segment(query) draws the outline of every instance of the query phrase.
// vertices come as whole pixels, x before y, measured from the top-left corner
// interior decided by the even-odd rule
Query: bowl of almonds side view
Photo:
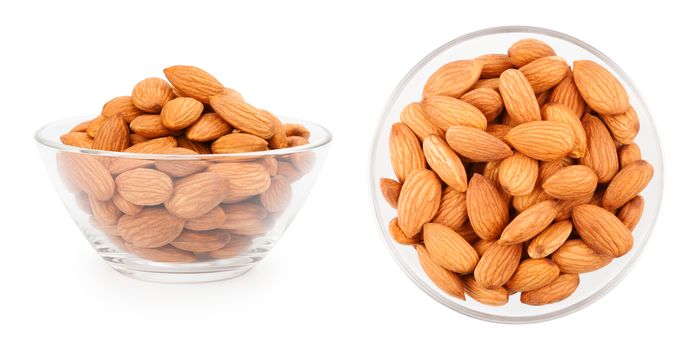
[[[312,188],[332,138],[326,129],[308,121],[280,118],[247,102],[237,91],[226,87],[206,71],[192,66],[174,66],[164,69],[165,79],[154,77],[138,81],[129,95],[108,100],[97,117],[58,121],[42,127],[35,135],[41,156],[60,196],[72,217],[101,257],[117,271],[137,279],[162,282],[202,282],[233,278],[248,271],[265,256],[280,238],[300,208]]]
[[[475,32],[449,42],[426,57],[403,80],[389,100],[375,138],[370,171],[374,208],[387,246],[402,269],[422,290],[444,305],[474,318],[503,323],[529,323],[557,318],[583,308],[607,293],[625,276],[649,239],[659,207],[662,189],[662,163],[658,139],[647,108],[627,76],[615,63],[591,46],[564,34],[533,27],[501,27]]]

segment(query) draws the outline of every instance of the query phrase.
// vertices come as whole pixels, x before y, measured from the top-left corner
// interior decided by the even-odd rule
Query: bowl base
[[[121,264],[110,264],[110,266],[123,275],[139,280],[143,281],[161,283],[182,284],[212,282],[232,279],[241,276],[250,271],[252,265],[232,269],[223,271],[199,272],[178,272],[180,273],[145,271],[135,270]]]

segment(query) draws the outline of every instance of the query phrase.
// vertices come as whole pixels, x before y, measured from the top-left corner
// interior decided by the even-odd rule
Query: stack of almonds
[[[397,209],[397,217],[389,223],[389,231],[396,243],[414,245],[421,265],[429,278],[447,294],[462,299],[467,295],[482,303],[495,306],[507,303],[511,294],[520,293],[520,302],[530,305],[542,305],[562,301],[578,288],[579,274],[597,270],[630,251],[633,245],[632,231],[642,215],[644,200],[639,194],[653,177],[653,167],[642,159],[639,147],[633,142],[639,130],[639,121],[624,88],[614,76],[596,62],[585,60],[573,62],[573,69],[545,42],[526,38],[513,44],[506,54],[488,54],[472,59],[451,62],[438,69],[425,83],[422,101],[407,105],[390,131],[390,158],[397,180],[382,178],[380,182],[381,191],[390,205]]]
[[[168,81],[158,78],[148,78],[135,85],[131,96],[116,97],[105,104],[101,115],[90,121],[79,124],[60,139],[66,145],[105,151],[168,155],[190,155],[183,159],[159,156],[126,157],[93,155],[84,153],[62,152],[57,155],[58,170],[67,188],[74,193],[79,206],[90,215],[92,224],[110,237],[121,249],[151,260],[169,262],[193,262],[197,260],[231,258],[247,251],[254,237],[267,233],[292,199],[292,184],[313,167],[314,155],[311,151],[292,152],[281,156],[201,157],[197,155],[251,152],[292,147],[308,144],[309,132],[303,125],[283,124],[269,112],[250,106],[235,90],[226,88],[207,72],[192,66],[174,66],[164,70]]]

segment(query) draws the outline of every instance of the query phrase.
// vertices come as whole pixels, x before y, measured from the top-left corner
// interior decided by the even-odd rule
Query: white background
[[[609,1],[599,2],[480,1],[395,3],[327,2],[236,3],[119,1],[111,4],[25,1],[0,5],[0,109],[2,161],[0,176],[1,235],[0,273],[0,349],[70,347],[75,348],[246,348],[250,347],[357,348],[364,347],[413,348],[583,348],[645,345],[697,347],[698,283],[698,181],[697,172],[699,51],[695,33],[700,32],[697,10],[668,0],[655,6]],[[370,206],[367,184],[369,144],[384,102],[407,71],[430,51],[459,35],[487,27],[514,24],[548,27],[584,40],[608,55],[630,75],[645,97],[660,133],[665,165],[665,195],[655,231],[635,269],[616,289],[589,307],[561,319],[533,325],[501,325],[474,320],[443,307],[414,286],[393,261],[379,235]],[[161,285],[131,280],[116,273],[100,260],[64,211],[39,160],[31,134],[44,123],[65,117],[96,114],[108,98],[129,93],[134,83],[176,63],[202,66],[255,103],[275,113],[317,121],[332,130],[336,139],[314,191],[281,242],[252,272],[236,280],[198,285]]]

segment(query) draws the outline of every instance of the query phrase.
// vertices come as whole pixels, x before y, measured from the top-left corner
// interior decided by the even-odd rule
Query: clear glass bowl
[[[314,123],[286,118],[283,122],[303,124],[310,132],[309,144],[290,148],[250,153],[203,155],[177,155],[112,152],[65,146],[58,138],[86,118],[57,121],[40,128],[35,135],[41,157],[60,197],[72,218],[99,255],[118,272],[137,279],[160,282],[184,283],[213,281],[237,277],[248,271],[267,254],[281,237],[307,197],[314,184],[325,157],[331,138],[329,131]],[[170,243],[163,248],[137,247],[120,237],[115,221],[127,215],[113,209],[114,199],[90,202],[89,196],[75,183],[95,175],[73,171],[74,161],[85,162],[102,169],[92,172],[110,175],[114,178],[131,167],[154,169],[169,174],[174,182],[192,172],[197,173],[210,170],[212,165],[253,163],[264,164],[272,184],[277,183],[280,189],[279,200],[263,202],[260,195],[241,194],[240,199],[229,186],[221,189],[227,197],[212,216],[218,218],[201,223],[185,220],[183,232],[189,229],[205,230],[206,236],[197,236],[196,245],[191,245],[192,240],[183,239],[179,246],[196,251],[179,250]],[[208,230],[221,221],[221,214],[226,220],[219,231]],[[147,221],[140,224],[145,233],[152,232]],[[163,204],[141,208],[153,208],[158,211],[165,212]],[[202,238],[206,241],[214,235],[209,244],[201,245]],[[179,220],[174,227],[183,223]]]
[[[642,251],[652,231],[658,212],[662,194],[663,171],[660,145],[651,116],[639,92],[624,71],[609,58],[591,46],[571,36],[550,30],[533,27],[510,26],[491,28],[471,33],[452,40],[432,52],[411,69],[396,88],[387,103],[376,131],[370,161],[370,173],[371,197],[382,236],[395,260],[408,277],[427,294],[444,305],[458,312],[479,319],[502,323],[527,323],[544,321],[560,317],[581,309],[597,300],[615,287],[626,275]],[[642,194],[645,199],[645,209],[641,220],[633,232],[635,243],[633,249],[621,258],[615,259],[607,266],[594,272],[581,274],[579,287],[570,297],[560,302],[543,306],[530,306],[520,303],[518,295],[513,295],[506,305],[498,307],[483,305],[469,298],[465,301],[450,297],[435,286],[422,270],[413,247],[395,244],[388,231],[388,224],[397,212],[385,202],[379,189],[380,177],[395,178],[389,159],[389,132],[392,124],[398,122],[400,113],[406,104],[420,100],[423,86],[428,77],[441,66],[451,61],[470,58],[489,53],[506,53],[511,44],[518,40],[528,37],[543,40],[570,63],[574,60],[587,59],[600,63],[616,76],[627,90],[631,104],[638,113],[641,129],[635,141],[641,149],[643,157],[655,167],[654,177]]]

